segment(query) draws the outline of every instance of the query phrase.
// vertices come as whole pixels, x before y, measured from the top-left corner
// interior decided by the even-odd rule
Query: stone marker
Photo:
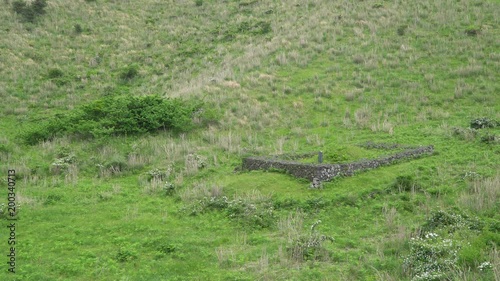
[[[315,177],[314,179],[313,177],[313,180],[311,184],[311,188],[314,189],[318,189],[322,188],[322,184],[320,180],[319,179]]]

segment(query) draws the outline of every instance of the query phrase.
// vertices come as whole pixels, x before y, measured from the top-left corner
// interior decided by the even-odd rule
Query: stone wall
[[[328,181],[338,176],[351,176],[356,172],[368,170],[383,166],[390,165],[403,160],[417,158],[426,155],[432,154],[434,150],[433,146],[426,146],[407,150],[387,156],[369,160],[364,160],[355,162],[338,164],[308,164],[291,161],[287,161],[257,157],[248,157],[243,159],[243,169],[250,170],[268,170],[272,169],[283,170],[296,177],[305,178],[313,182],[317,182]]]

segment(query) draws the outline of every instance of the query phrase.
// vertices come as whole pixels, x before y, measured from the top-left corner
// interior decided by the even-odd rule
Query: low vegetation
[[[16,171],[16,275],[7,272],[7,241],[0,243],[1,280],[291,280],[500,280],[500,172],[500,107],[498,77],[500,70],[499,23],[500,5],[497,0],[417,1],[260,0],[222,1],[209,0],[169,1],[26,1],[0,1],[0,100],[0,170],[3,187],[9,170]],[[311,182],[271,171],[240,171],[242,157],[284,155],[295,161],[317,163],[317,155],[307,153],[322,151],[325,163],[347,162],[380,157],[412,147],[433,144],[434,155],[323,182],[322,189],[310,189]],[[9,237],[7,187],[0,194],[0,237]]]
[[[42,141],[52,140],[55,136],[74,135],[82,138],[124,135],[134,135],[157,132],[159,130],[170,130],[178,132],[187,131],[193,127],[192,119],[197,111],[201,110],[201,104],[197,103],[189,104],[178,99],[166,100],[158,96],[134,97],[104,98],[78,108],[69,113],[56,115],[48,120],[29,129],[22,135],[22,139],[28,144],[36,144]]]

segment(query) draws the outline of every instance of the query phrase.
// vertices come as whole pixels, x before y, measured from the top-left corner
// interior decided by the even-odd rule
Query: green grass
[[[456,266],[443,271],[449,280],[499,280],[499,210],[500,127],[469,130],[471,120],[484,117],[500,121],[499,83],[500,59],[498,1],[421,1],[417,2],[275,1],[183,1],[167,4],[156,1],[52,1],[32,24],[13,12],[10,1],[0,1],[0,97],[4,106],[0,108],[0,172],[6,179],[8,169],[16,169],[19,211],[16,276],[6,272],[7,240],[0,242],[3,259],[0,280],[417,280],[422,272],[415,266],[405,267],[405,260],[418,252],[413,239],[425,234],[425,223],[438,211],[468,214],[482,223],[480,230],[461,227],[451,234],[446,227],[435,228],[436,240],[425,240],[423,246],[438,245],[447,238],[460,247],[456,255]],[[24,129],[109,97],[152,96],[203,102],[205,111],[194,117],[192,130],[178,133],[163,129],[153,133],[85,138],[65,134],[30,146],[19,138]],[[367,141],[415,146],[434,145],[437,154],[325,182],[320,190],[309,189],[310,183],[279,172],[238,171],[242,157],[323,152],[327,163],[373,158],[395,152],[357,147]],[[334,237],[309,248],[300,243],[322,236]],[[315,251],[317,258],[292,256],[293,249]],[[399,188],[402,179],[410,179],[409,187]],[[6,227],[0,227],[0,238],[8,235]],[[5,187],[0,203],[8,201]],[[483,270],[478,269],[485,261],[491,265]],[[315,156],[300,161],[317,162]],[[0,215],[3,226],[9,223]]]

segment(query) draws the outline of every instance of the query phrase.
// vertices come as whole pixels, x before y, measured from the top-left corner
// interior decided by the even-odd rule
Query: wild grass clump
[[[74,135],[83,138],[94,138],[117,135],[133,135],[156,132],[160,130],[170,130],[178,132],[187,131],[193,128],[192,117],[194,112],[200,108],[201,104],[197,102],[189,103],[176,99],[164,99],[158,96],[133,97],[129,96],[116,98],[108,97],[82,106],[67,115],[56,115],[48,121],[32,127],[23,133],[21,137],[25,143],[33,145],[39,142],[49,140],[57,136],[68,135]]]
[[[325,248],[324,243],[325,241],[334,242],[334,239],[330,236],[325,235],[318,232],[315,228],[322,222],[319,220],[314,223],[311,226],[309,233],[300,233],[292,239],[291,243],[288,245],[287,250],[290,259],[296,262],[302,262],[310,260],[315,261],[323,261],[328,260],[330,255],[329,251]]]
[[[478,132],[476,129],[472,128],[462,128],[456,127],[452,129],[452,134],[460,139],[468,141],[471,141],[475,139],[478,134]]]
[[[498,207],[500,200],[500,177],[498,175],[492,178],[479,179],[475,179],[471,182],[469,184],[468,190],[462,193],[459,200],[464,207],[479,214],[484,214],[492,216],[498,212]]]

